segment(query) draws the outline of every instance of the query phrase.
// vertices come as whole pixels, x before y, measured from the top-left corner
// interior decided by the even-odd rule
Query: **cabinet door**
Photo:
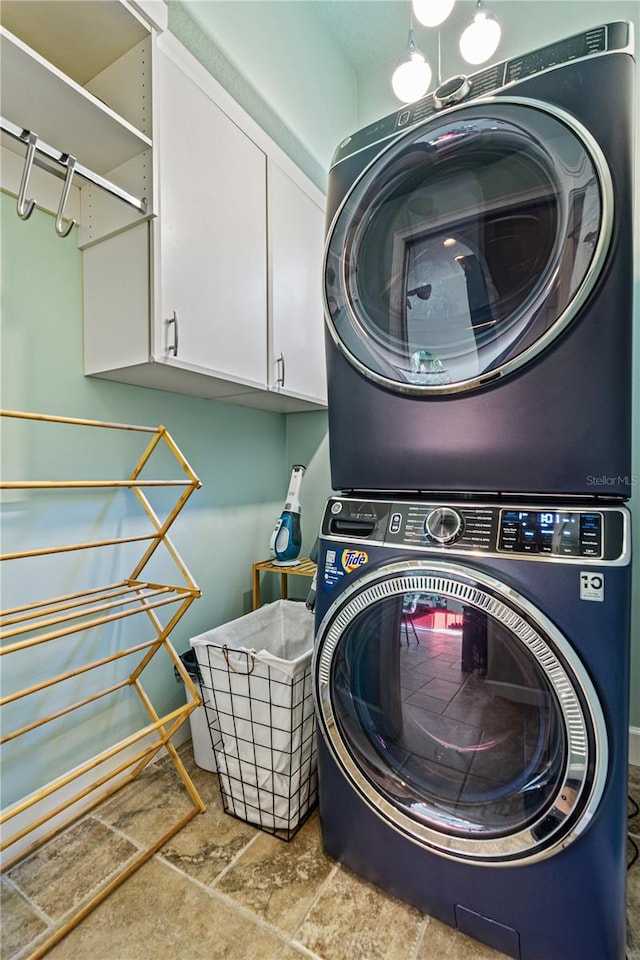
[[[326,403],[326,384],[323,311],[321,289],[324,236],[324,214],[318,205],[274,163],[268,161],[269,287],[271,356],[269,385],[272,389]]]
[[[154,354],[164,359],[175,356],[177,360],[241,382],[264,387],[266,383],[266,159],[264,153],[229,119],[207,95],[164,51],[157,49],[160,212],[160,310],[156,312]],[[177,314],[178,353],[174,352],[176,330],[167,322]]]

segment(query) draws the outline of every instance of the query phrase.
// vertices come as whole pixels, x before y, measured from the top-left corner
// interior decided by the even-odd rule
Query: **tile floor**
[[[194,766],[189,742],[180,751],[208,810],[194,819],[49,952],[46,960],[265,960],[498,960],[503,956],[382,893],[330,860],[322,851],[318,814],[314,813],[290,844],[281,841],[223,813],[216,777]],[[2,881],[2,960],[18,960],[31,954],[40,942],[120,864],[166,830],[165,824],[191,805],[171,763],[161,761],[73,827],[8,872]],[[640,865],[638,861],[628,874],[629,958],[640,960]],[[632,794],[640,799],[640,767],[631,767]],[[631,822],[636,838],[640,842],[640,816]]]

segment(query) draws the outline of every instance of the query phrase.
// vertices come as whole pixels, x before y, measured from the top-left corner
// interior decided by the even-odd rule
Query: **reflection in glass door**
[[[471,389],[516,369],[546,348],[572,320],[598,277],[609,246],[613,217],[611,176],[602,152],[587,131],[564,112],[525,100],[503,98],[489,104],[481,102],[456,108],[429,120],[395,141],[365,170],[341,205],[328,234],[325,270],[325,303],[328,327],[339,349],[366,377],[402,392],[420,395]]]

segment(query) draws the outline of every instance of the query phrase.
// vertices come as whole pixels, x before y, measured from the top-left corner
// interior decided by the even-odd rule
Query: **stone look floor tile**
[[[323,852],[319,816],[315,812],[291,841],[285,842],[262,832],[214,887],[285,933],[291,933],[300,922],[309,908],[320,886],[335,865]]]
[[[225,813],[220,792],[218,776],[197,766],[194,761],[190,743],[178,751],[186,769],[207,808],[204,814],[196,816],[190,823],[164,846],[161,851],[162,857],[206,885],[212,884],[223,869],[227,867],[246,845],[258,836],[256,828]],[[171,763],[167,758],[164,763]]]
[[[285,944],[275,934],[229,906],[168,866],[155,859],[146,864],[47,954],[47,960],[189,960],[264,960],[278,956]]]
[[[161,848],[160,856],[206,886],[213,884],[219,875],[247,845],[256,838],[256,829],[224,813],[219,796],[208,801],[206,811],[201,815],[197,815],[192,821]],[[126,823],[123,827],[124,833],[128,832]]]
[[[309,960],[309,954],[301,952],[289,945],[284,947],[283,952],[274,958],[268,958],[268,960]],[[266,956],[264,960],[267,960]]]
[[[37,852],[8,871],[7,875],[13,884],[45,914],[53,920],[58,920],[84,900],[139,851],[134,845],[91,817],[87,817],[42,847]]]
[[[178,750],[179,757],[184,766],[187,773],[192,780],[202,799],[206,803],[220,795],[218,778],[216,774],[204,770],[195,764],[189,742],[189,750],[185,751],[184,746]],[[156,769],[160,772],[169,771],[181,791],[186,791],[185,786],[180,786],[182,782],[170,758],[167,756],[156,762]]]
[[[423,938],[417,956],[417,960],[506,960],[506,955],[464,935],[446,924],[440,922],[433,918],[429,918]]]
[[[127,834],[133,840],[143,846],[150,846],[195,806],[172,764],[149,765],[134,781],[124,787],[110,799],[102,803],[96,816],[103,822]]]
[[[8,960],[23,950],[26,944],[30,943],[42,934],[47,928],[46,924],[14,890],[3,880],[0,891],[0,915],[2,919],[2,931],[0,941],[0,954],[1,960]]]
[[[499,960],[504,956],[403,904],[338,866],[322,852],[318,814],[314,814],[290,843],[280,841],[223,813],[217,777],[196,767],[188,743],[179,752],[209,810],[196,817],[147,864],[140,868],[47,955],[47,960],[279,960],[433,960]],[[37,910],[56,919],[66,913],[135,852],[134,843],[148,844],[191,807],[191,801],[169,760],[148,768],[138,780],[9,873],[21,893],[2,881],[2,960],[14,960],[42,941],[46,925]],[[628,873],[629,960],[640,960],[640,860]],[[640,798],[640,768],[630,769],[630,793]],[[630,822],[630,831],[640,838],[640,817]],[[33,912],[23,896],[32,898]]]
[[[294,942],[305,947],[324,960],[410,960],[413,956],[416,943],[421,931],[423,916],[420,912],[400,902],[356,877],[344,868],[339,868],[331,879],[295,936]]]

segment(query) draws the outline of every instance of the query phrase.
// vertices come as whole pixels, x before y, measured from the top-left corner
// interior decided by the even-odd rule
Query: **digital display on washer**
[[[535,511],[523,510],[501,510],[499,541],[498,547],[501,551],[524,554],[545,554],[559,556],[594,557],[598,559],[602,554],[602,514],[573,511],[550,510]]]

